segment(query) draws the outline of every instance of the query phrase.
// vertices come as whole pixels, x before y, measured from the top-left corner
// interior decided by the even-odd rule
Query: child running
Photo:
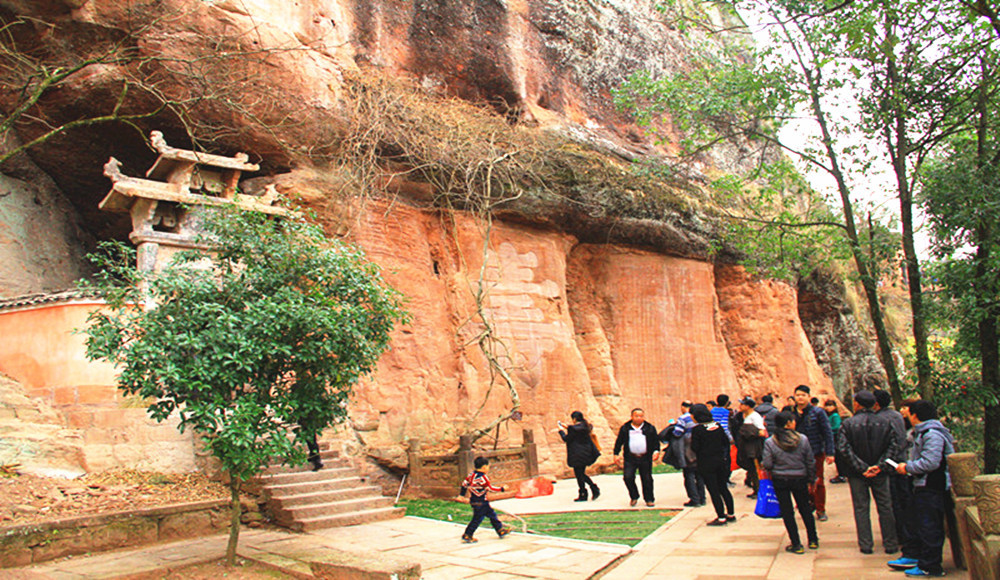
[[[472,537],[484,518],[489,518],[499,537],[503,538],[511,532],[510,528],[504,526],[491,506],[487,498],[487,491],[500,492],[505,491],[505,487],[495,487],[491,484],[487,475],[489,468],[489,460],[484,457],[477,457],[474,462],[475,470],[466,477],[462,484],[460,495],[464,496],[468,490],[469,494],[470,504],[473,510],[473,516],[462,537],[462,541],[466,543],[473,543],[479,541]]]

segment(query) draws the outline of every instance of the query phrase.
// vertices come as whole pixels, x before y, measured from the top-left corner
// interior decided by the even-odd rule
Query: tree
[[[142,274],[134,267],[134,251],[121,244],[105,244],[109,252],[94,259],[100,269],[95,286],[108,308],[91,313],[86,330],[87,357],[112,362],[121,369],[117,384],[124,393],[150,400],[148,414],[159,422],[176,413],[180,430],[193,429],[229,474],[231,497],[231,528],[226,562],[234,563],[240,523],[240,486],[276,457],[297,464],[305,460],[303,445],[327,426],[345,416],[348,395],[359,378],[370,371],[388,346],[392,325],[405,319],[399,295],[382,281],[376,266],[366,262],[360,251],[339,242],[326,240],[319,228],[297,219],[272,220],[259,214],[238,211],[209,214],[206,225],[212,253],[184,252],[160,273]]]
[[[842,64],[822,51],[826,33],[821,19],[798,11],[799,3],[763,2],[753,4],[771,18],[775,44],[784,48],[779,52],[773,47],[712,50],[689,60],[687,69],[658,79],[640,71],[616,95],[619,104],[637,114],[640,122],[652,127],[657,119],[666,118],[686,134],[680,145],[686,156],[697,156],[712,148],[731,147],[755,149],[760,160],[786,152],[833,179],[840,202],[841,221],[835,225],[843,232],[863,288],[880,355],[890,389],[898,403],[902,398],[894,354],[885,323],[878,288],[879,276],[858,230],[852,191],[852,177],[864,173],[870,161],[844,139],[852,128],[831,112],[830,100],[841,98],[843,83]],[[799,107],[807,111],[819,134],[818,141],[801,145],[782,137],[777,130],[786,122],[798,116]],[[831,226],[830,220],[804,220],[808,225]]]
[[[1000,322],[1000,197],[1000,152],[997,129],[992,121],[998,113],[996,106],[988,107],[983,99],[975,130],[950,139],[948,150],[928,164],[922,172],[922,205],[927,212],[933,229],[935,254],[940,261],[932,265],[931,271],[953,324],[958,327],[958,350],[977,359],[979,370],[979,386],[971,393],[961,392],[962,397],[972,394],[972,399],[984,410],[983,431],[984,468],[987,473],[1000,473],[1000,338],[997,333]]]
[[[907,275],[917,376],[916,390],[925,400],[934,398],[928,342],[928,321],[925,313],[920,263],[915,240],[914,196],[919,186],[917,176],[924,161],[951,136],[969,127],[980,86],[991,82],[980,66],[981,58],[991,53],[996,40],[985,22],[979,20],[962,5],[949,2],[899,2],[895,0],[868,0],[847,4],[828,20],[823,53],[849,61],[862,116],[860,125],[868,139],[878,144],[890,162],[895,181],[895,194],[898,200],[904,263]]]

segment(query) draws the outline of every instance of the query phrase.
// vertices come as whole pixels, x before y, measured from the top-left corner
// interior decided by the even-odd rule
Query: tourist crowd
[[[774,405],[774,395],[763,395],[759,404],[749,396],[737,400],[735,409],[725,393],[706,403],[681,402],[681,413],[660,432],[646,419],[644,409],[633,409],[629,420],[619,427],[613,450],[614,461],[621,469],[632,507],[641,499],[649,506],[655,506],[653,464],[659,459],[681,470],[687,499],[684,507],[698,508],[711,501],[715,514],[708,526],[724,526],[736,520],[731,481],[734,468],[742,468],[751,500],[773,489],[790,542],[785,550],[798,554],[819,548],[818,522],[827,521],[826,470],[836,464],[837,474],[828,481],[850,485],[859,551],[868,555],[875,551],[869,509],[874,499],[885,554],[898,556],[887,564],[909,576],[943,576],[944,515],[950,507],[947,455],[955,451],[951,435],[938,419],[933,403],[918,399],[905,401],[897,411],[887,391],[858,391],[849,401],[852,411],[840,407],[834,398],[820,403],[807,385],[798,385],[781,410]],[[574,470],[579,488],[578,502],[597,498],[601,492],[585,472],[601,453],[592,427],[577,410],[569,427],[559,422],[559,432],[567,447],[567,462]],[[797,511],[805,527],[806,543],[802,543],[795,516]],[[761,486],[761,478],[770,480],[770,486]]]

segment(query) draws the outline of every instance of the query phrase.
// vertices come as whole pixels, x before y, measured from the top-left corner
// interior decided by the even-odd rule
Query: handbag
[[[780,518],[781,514],[780,506],[774,489],[772,480],[770,478],[764,479],[760,479],[757,495],[757,500],[754,512],[759,517],[771,519]]]
[[[599,457],[601,453],[599,447],[598,441],[596,435],[591,430],[590,437],[590,456],[589,461],[586,465],[591,465],[596,462]]]

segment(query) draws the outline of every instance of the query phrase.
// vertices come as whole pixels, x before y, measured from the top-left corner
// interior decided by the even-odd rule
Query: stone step
[[[349,513],[301,519],[288,526],[295,531],[308,531],[327,528],[355,525],[398,518],[405,516],[405,508],[397,507],[384,507]],[[391,501],[391,497],[386,499]]]
[[[306,463],[295,466],[277,463],[273,463],[266,467],[261,472],[263,475],[289,473],[298,473],[313,470],[313,465],[307,461]],[[348,468],[352,466],[348,460],[339,458],[339,452],[335,451],[321,453],[321,460],[323,464],[323,469],[342,468]],[[324,453],[330,453],[336,455],[329,458],[323,457]]]
[[[310,481],[294,483],[273,485],[268,485],[262,489],[266,499],[275,499],[298,495],[327,491],[333,491],[364,486],[364,480],[359,477],[355,476],[353,477],[344,477],[315,481]]]
[[[356,476],[356,470],[348,467],[325,467],[318,471],[307,471],[283,473],[264,474],[259,477],[260,484],[266,487],[277,485],[296,483],[321,481],[331,479],[335,479]]]
[[[311,493],[305,493],[276,497],[272,497],[269,505],[275,510],[285,510],[292,507],[335,502],[345,500],[365,498],[381,498],[381,489],[374,486],[361,486],[336,490],[328,490]]]
[[[277,522],[282,525],[290,525],[296,521],[302,521],[326,516],[341,515],[353,512],[367,511],[372,509],[393,507],[393,498],[378,496],[342,500],[315,504],[287,507],[289,508],[271,510]]]

